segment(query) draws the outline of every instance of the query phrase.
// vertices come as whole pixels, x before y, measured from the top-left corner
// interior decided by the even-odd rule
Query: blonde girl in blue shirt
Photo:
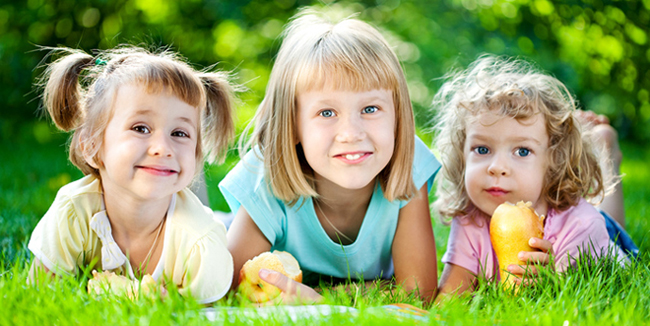
[[[202,303],[210,303],[219,299],[229,290],[233,271],[232,259],[226,247],[225,226],[212,220],[212,214],[187,187],[201,168],[206,157],[212,163],[224,152],[233,135],[231,88],[224,73],[197,72],[171,52],[151,53],[135,47],[124,47],[100,52],[95,56],[67,48],[55,49],[53,53],[63,56],[48,66],[44,78],[44,105],[58,129],[73,132],[69,151],[71,160],[86,176],[60,188],[53,204],[35,228],[28,246],[34,257],[29,279],[40,270],[60,275],[72,275],[89,266],[94,269],[109,271],[134,279],[148,274],[165,287],[176,286],[182,295],[190,295]]]
[[[219,185],[235,216],[228,232],[228,243],[237,272],[246,261],[263,252],[276,249],[291,252],[301,264],[306,284],[315,285],[321,280],[341,279],[370,280],[394,277],[397,283],[427,299],[435,294],[437,281],[435,245],[429,210],[428,191],[439,164],[429,150],[415,135],[414,117],[403,71],[396,56],[380,33],[368,24],[355,19],[346,19],[334,24],[313,11],[303,11],[293,18],[284,33],[284,39],[272,70],[265,97],[256,113],[254,130],[247,147],[251,149]],[[295,299],[318,300],[318,295],[310,288],[291,281],[276,273],[262,270],[261,277],[285,291],[277,300],[289,302]],[[236,271],[233,286],[240,282]]]

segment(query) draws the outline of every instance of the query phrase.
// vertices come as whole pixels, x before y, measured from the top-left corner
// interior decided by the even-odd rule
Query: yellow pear
[[[544,216],[539,216],[532,207],[532,203],[520,201],[516,204],[512,204],[507,202],[498,206],[494,212],[490,222],[490,234],[491,242],[498,260],[501,283],[505,283],[506,287],[511,287],[514,283],[514,277],[507,272],[507,267],[512,264],[525,265],[526,263],[519,260],[518,255],[520,251],[538,251],[528,245],[531,237],[543,238],[544,230],[543,226]]]
[[[246,262],[243,266],[240,272],[240,282],[238,290],[251,301],[261,303],[271,300],[280,294],[280,289],[260,279],[259,272],[262,268],[279,272],[287,276],[291,279],[297,282],[302,282],[302,272],[296,259],[290,253],[276,250],[272,252],[265,252]]]

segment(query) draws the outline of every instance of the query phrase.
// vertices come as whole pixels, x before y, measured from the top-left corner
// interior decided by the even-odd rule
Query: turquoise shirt
[[[303,271],[303,277],[306,284],[317,282],[318,274],[344,279],[349,278],[371,280],[377,278],[391,278],[394,272],[391,254],[391,248],[397,225],[400,210],[408,201],[388,201],[383,195],[381,187],[376,186],[356,240],[348,245],[342,245],[330,239],[318,220],[311,197],[301,199],[294,207],[289,207],[282,201],[274,197],[264,177],[263,163],[252,151],[227,174],[219,186],[232,212],[236,213],[242,205],[272,246],[272,250],[288,251],[297,259]],[[413,170],[413,178],[416,188],[421,188],[426,182],[430,191],[436,173],[441,165],[424,143],[416,136]]]

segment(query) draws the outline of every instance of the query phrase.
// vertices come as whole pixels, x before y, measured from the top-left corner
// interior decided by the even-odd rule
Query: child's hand
[[[263,305],[286,304],[310,304],[317,303],[323,300],[323,297],[310,287],[291,279],[281,273],[275,271],[264,269],[260,269],[259,274],[261,279],[279,288],[282,292],[279,296],[263,304]]]
[[[550,257],[553,253],[552,243],[550,241],[534,237],[529,239],[529,245],[534,248],[541,250],[539,251],[521,251],[518,256],[520,260],[528,263],[525,265],[517,265],[513,264],[508,266],[508,272],[516,276],[515,283],[519,285],[523,282],[526,285],[534,284],[536,281],[536,277],[538,273],[537,266],[547,266],[550,262]],[[521,280],[525,273],[525,280]],[[550,267],[554,269],[554,265]]]

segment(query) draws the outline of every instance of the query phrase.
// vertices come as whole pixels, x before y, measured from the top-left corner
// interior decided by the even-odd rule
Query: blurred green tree
[[[584,107],[608,115],[623,137],[639,141],[650,140],[650,128],[645,127],[650,118],[650,48],[648,44],[648,23],[650,19],[650,0],[624,1],[578,0],[559,2],[543,0],[450,0],[432,1],[368,0],[353,2],[311,1],[307,0],[243,1],[192,0],[180,2],[171,0],[80,0],[28,0],[6,2],[0,6],[0,96],[0,137],[9,137],[21,122],[34,120],[39,96],[31,86],[42,69],[38,68],[45,54],[37,46],[66,46],[87,50],[109,48],[123,43],[144,44],[150,47],[171,46],[199,68],[218,63],[218,68],[233,71],[239,81],[251,90],[242,95],[239,119],[241,126],[250,119],[263,94],[283,26],[299,7],[310,5],[326,7],[343,15],[358,13],[360,18],[380,28],[403,62],[415,106],[418,125],[425,126],[430,116],[428,106],[444,74],[452,68],[463,68],[483,52],[526,57],[567,84]]]

